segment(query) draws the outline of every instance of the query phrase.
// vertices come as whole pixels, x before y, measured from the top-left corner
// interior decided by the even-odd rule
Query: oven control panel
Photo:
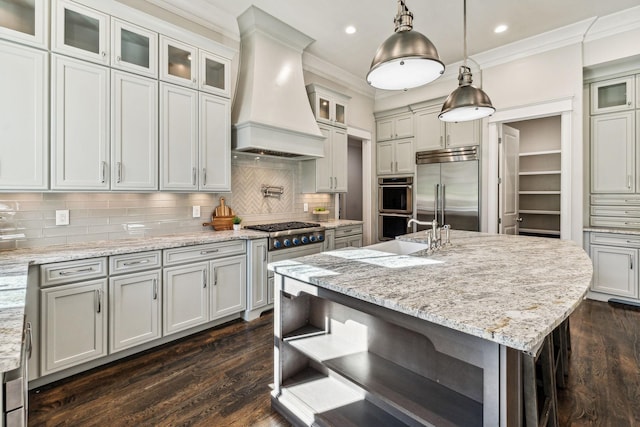
[[[324,241],[324,230],[319,231],[304,232],[275,237],[271,237],[269,240],[269,250],[275,250],[289,248],[306,245],[321,243]]]

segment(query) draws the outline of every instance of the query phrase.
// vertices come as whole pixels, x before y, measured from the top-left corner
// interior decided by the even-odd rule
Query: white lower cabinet
[[[107,286],[107,278],[41,289],[41,374],[44,375],[107,355],[107,302],[106,298]]]
[[[209,315],[208,292],[208,278],[209,262],[201,262],[182,266],[164,268],[163,279],[163,335],[167,335],[199,325],[208,321]]]
[[[110,328],[109,351],[112,353],[144,343],[148,342],[161,337],[161,312],[160,308],[161,294],[161,273],[159,269],[155,271],[136,273],[109,278],[109,310]]]
[[[245,255],[238,255],[238,256],[220,259],[210,262],[210,281],[211,285],[209,289],[209,320],[214,320],[225,316],[234,314],[244,310],[246,306],[246,259]]]
[[[340,249],[350,247],[362,247],[363,241],[362,237],[363,227],[362,225],[355,225],[351,226],[346,226],[338,227],[335,232],[335,237],[334,242],[333,249]]]
[[[253,240],[248,242],[247,259],[248,270],[247,283],[247,313],[244,318],[251,321],[254,316],[251,312],[269,304],[268,280],[267,262],[268,242],[267,238],[266,239]],[[256,317],[260,313],[256,313]]]
[[[638,275],[637,271],[638,257],[638,249],[605,246],[595,245],[591,245],[591,256],[594,268],[594,273],[592,285],[593,291],[631,298],[638,298]]]

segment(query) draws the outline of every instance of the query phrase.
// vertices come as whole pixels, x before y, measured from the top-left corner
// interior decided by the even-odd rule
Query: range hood
[[[314,40],[256,7],[251,5],[238,19],[241,39],[241,57],[237,91],[232,111],[233,135],[233,150],[299,159],[318,157],[323,157],[323,137],[313,115],[304,84],[302,65],[302,52]]]

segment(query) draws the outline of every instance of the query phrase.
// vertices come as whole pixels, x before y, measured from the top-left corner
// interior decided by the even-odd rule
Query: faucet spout
[[[414,223],[418,224],[419,225],[426,225],[431,226],[433,222],[429,221],[425,222],[423,221],[419,221],[415,219],[411,218],[407,223],[407,228],[410,228],[411,224]]]

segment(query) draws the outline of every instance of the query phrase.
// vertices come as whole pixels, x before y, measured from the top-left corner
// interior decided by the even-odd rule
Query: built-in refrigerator
[[[448,224],[455,230],[462,230],[479,231],[479,175],[478,146],[456,148],[416,152],[416,181],[415,185],[416,207],[416,220],[421,221],[432,221],[436,219],[439,225]],[[417,231],[426,229],[426,226],[418,226]]]

